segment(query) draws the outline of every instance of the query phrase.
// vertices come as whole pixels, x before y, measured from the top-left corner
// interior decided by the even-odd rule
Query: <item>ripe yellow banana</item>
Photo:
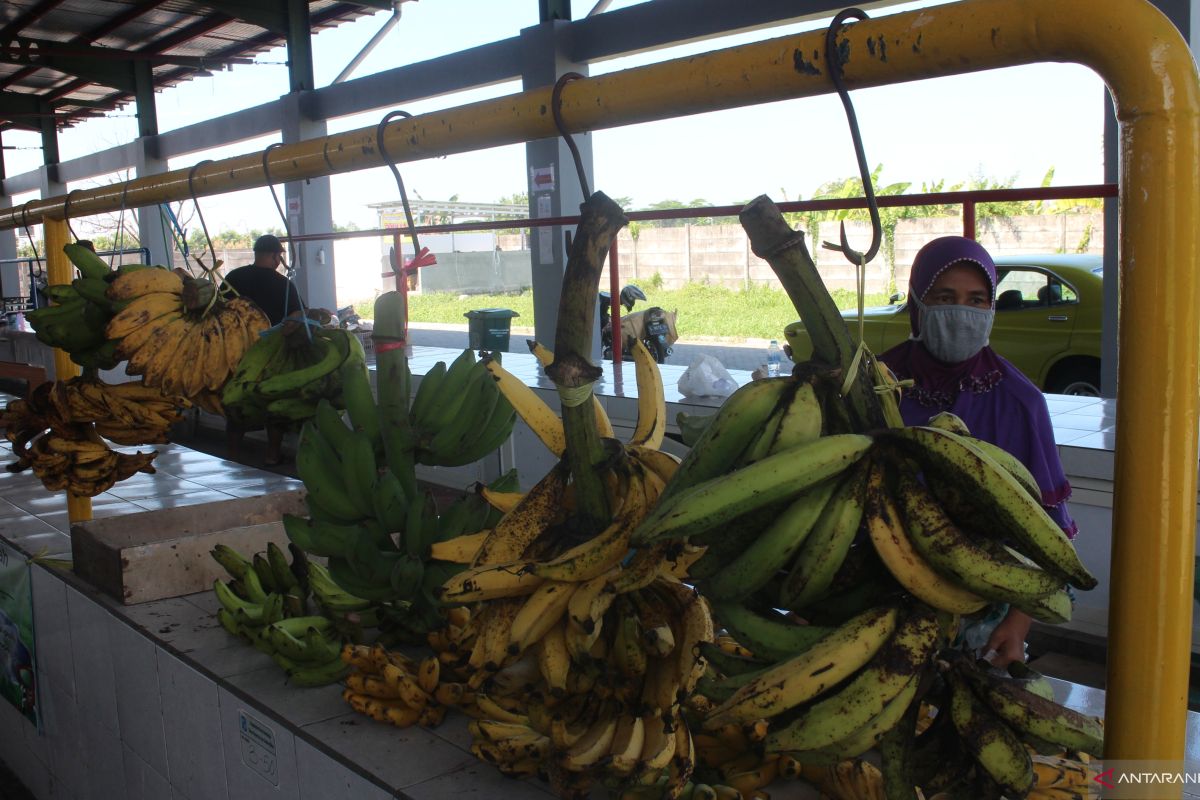
[[[520,417],[555,456],[561,457],[565,450],[565,434],[562,421],[548,405],[530,388],[521,380],[507,371],[496,360],[488,359],[484,363],[486,368],[493,376],[500,391]]]
[[[661,446],[665,434],[666,410],[664,389],[661,374],[654,359],[640,340],[635,340],[633,352],[638,393],[638,410],[636,426],[630,441],[630,445],[640,445],[655,449]]]
[[[515,507],[498,522],[492,533],[480,547],[474,563],[478,565],[494,564],[519,559],[526,550],[562,512],[562,502],[570,471],[564,463],[560,463],[538,482]]]

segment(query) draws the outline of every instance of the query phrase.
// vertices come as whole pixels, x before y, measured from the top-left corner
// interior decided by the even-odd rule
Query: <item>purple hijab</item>
[[[975,436],[995,444],[1017,457],[1032,473],[1042,492],[1042,501],[1054,519],[1073,537],[1076,527],[1064,504],[1072,491],[1059,459],[1044,394],[1015,367],[987,346],[965,361],[949,365],[934,358],[921,342],[911,339],[883,353],[879,358],[901,379],[912,379],[916,384],[903,392],[899,408],[906,425],[923,425],[936,413],[947,410],[959,416]],[[982,245],[964,237],[948,236],[929,241],[918,253],[911,268],[908,290],[910,326],[914,337],[920,332],[919,311],[912,299],[922,299],[939,275],[949,267],[964,262],[976,264],[986,275],[994,308],[997,277],[994,262]]]

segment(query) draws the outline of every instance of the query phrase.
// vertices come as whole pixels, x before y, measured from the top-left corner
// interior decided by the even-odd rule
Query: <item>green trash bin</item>
[[[469,348],[473,350],[481,350],[507,352],[509,348],[511,321],[513,317],[518,317],[519,313],[510,309],[498,308],[470,310],[463,315],[469,319]]]

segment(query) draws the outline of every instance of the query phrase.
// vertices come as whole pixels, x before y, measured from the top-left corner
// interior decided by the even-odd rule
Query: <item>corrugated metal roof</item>
[[[119,107],[132,100],[132,70],[113,75],[113,67],[151,59],[155,87],[172,86],[195,76],[197,69],[235,68],[228,59],[248,58],[285,43],[285,36],[272,19],[282,20],[281,12],[271,12],[269,4],[192,0],[3,0],[0,4],[0,130],[11,127],[38,128],[49,106],[60,128]],[[377,12],[387,0],[309,0],[311,28],[313,32]],[[235,12],[249,19],[234,19]],[[172,57],[188,63],[171,63]]]

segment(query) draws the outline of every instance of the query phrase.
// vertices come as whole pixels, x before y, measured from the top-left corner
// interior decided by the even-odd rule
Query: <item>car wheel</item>
[[[1046,393],[1055,394],[1096,397],[1100,397],[1100,380],[1099,367],[1078,364],[1065,367],[1056,373],[1051,380],[1047,382]]]

